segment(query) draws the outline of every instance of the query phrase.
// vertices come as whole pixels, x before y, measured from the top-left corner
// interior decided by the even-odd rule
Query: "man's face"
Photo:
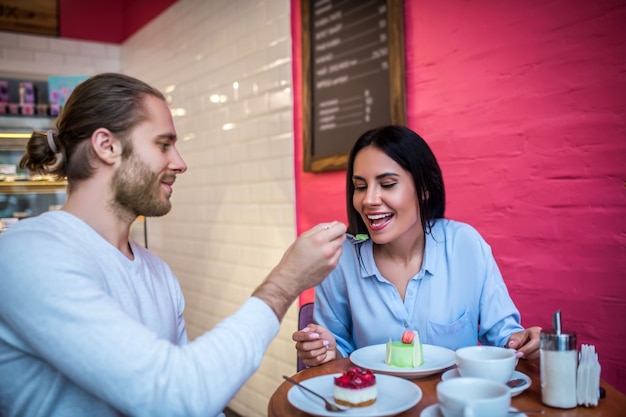
[[[162,216],[169,212],[171,208],[170,198],[172,193],[172,187],[177,175],[186,171],[187,167],[182,158],[175,147],[176,139],[176,134],[170,112],[165,102],[152,96],[145,98],[145,103],[148,119],[140,123],[132,130],[130,140],[133,147],[130,156],[121,163],[117,170],[113,179],[114,206],[135,216],[139,215],[150,216]]]

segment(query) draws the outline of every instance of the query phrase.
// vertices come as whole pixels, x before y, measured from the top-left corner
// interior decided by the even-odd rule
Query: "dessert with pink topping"
[[[386,346],[385,362],[387,365],[406,368],[416,368],[422,366],[424,362],[423,357],[423,348],[417,331],[405,330],[400,340],[394,341],[390,339]]]
[[[376,402],[377,395],[376,376],[369,370],[356,367],[352,367],[341,375],[334,378],[334,396],[336,404],[352,407],[361,407],[368,406]]]

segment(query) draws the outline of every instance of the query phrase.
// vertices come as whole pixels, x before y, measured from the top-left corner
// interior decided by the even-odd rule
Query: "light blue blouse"
[[[356,241],[349,235],[343,246],[343,251],[338,266],[315,290],[315,321],[330,330],[335,336],[339,350],[345,357],[360,347],[385,343],[390,339],[399,339],[405,329],[418,330],[422,343],[454,349],[479,343],[489,345],[504,346],[511,334],[522,329],[519,312],[511,299],[490,247],[473,227],[463,223],[440,218],[433,226],[431,233],[426,235],[425,250],[421,269],[409,282],[403,302],[394,285],[382,276],[374,262],[372,241]]]

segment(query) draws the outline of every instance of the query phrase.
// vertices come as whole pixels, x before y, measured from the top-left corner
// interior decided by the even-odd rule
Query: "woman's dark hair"
[[[358,153],[364,148],[370,146],[380,150],[392,159],[413,177],[420,212],[421,224],[426,233],[430,233],[430,229],[435,219],[444,218],[445,206],[445,189],[441,170],[434,154],[423,138],[408,128],[403,126],[391,125],[370,130],[364,133],[356,142],[349,155],[347,169],[346,196],[347,202],[348,232],[354,235],[368,233],[366,226],[360,214],[353,206],[353,196],[355,189],[353,181],[354,167],[354,161]]]
[[[162,93],[144,82],[132,77],[117,73],[102,73],[91,77],[77,85],[71,94],[56,122],[56,130],[51,132],[50,145],[47,132],[34,131],[26,146],[26,152],[20,161],[20,168],[43,174],[50,174],[60,178],[67,177],[71,189],[73,181],[89,178],[94,172],[91,163],[93,152],[88,140],[94,131],[100,128],[106,128],[123,141],[122,157],[126,157],[132,150],[127,137],[135,125],[148,117],[144,105],[145,96],[152,96],[165,100]]]

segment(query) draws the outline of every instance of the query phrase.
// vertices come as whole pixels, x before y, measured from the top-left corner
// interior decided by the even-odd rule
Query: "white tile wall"
[[[148,220],[149,247],[170,264],[181,282],[187,301],[186,318],[191,339],[211,329],[216,323],[238,307],[278,261],[295,236],[292,79],[291,66],[290,0],[181,0],[123,44],[121,52],[122,71],[139,77],[169,93],[172,108],[184,109],[185,115],[174,118],[180,140],[178,146],[189,167],[189,171],[177,179],[174,189],[173,210],[163,218]],[[266,416],[269,398],[282,380],[281,375],[295,373],[295,349],[290,335],[296,327],[295,304],[283,323],[279,336],[270,346],[260,369],[246,384],[228,407],[245,416]],[[224,131],[226,123],[235,127]]]
[[[106,71],[120,71],[145,80],[168,94],[172,108],[185,112],[174,119],[180,139],[179,148],[189,167],[187,173],[179,177],[174,188],[173,209],[166,217],[147,220],[149,247],[168,262],[179,279],[186,297],[188,330],[191,339],[207,331],[241,304],[277,262],[295,237],[291,49],[289,0],[180,0],[121,46],[97,43],[4,33],[0,32],[0,75],[33,75],[44,80],[47,75],[90,74]],[[295,350],[290,336],[296,327],[296,309],[294,304],[284,321],[278,336],[270,346],[259,370],[232,401],[229,407],[244,416],[266,416],[269,397],[282,381],[281,375],[295,373]],[[225,124],[231,124],[231,130],[224,130]]]
[[[42,36],[25,35],[7,32],[0,32],[0,74],[13,77],[31,77],[38,79],[45,80],[48,75],[89,75],[100,72],[121,70],[120,57],[121,47],[117,45],[95,42],[88,42]]]

